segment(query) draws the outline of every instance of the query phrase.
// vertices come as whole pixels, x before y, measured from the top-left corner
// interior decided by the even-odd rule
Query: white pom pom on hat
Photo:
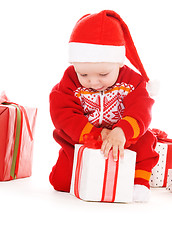
[[[148,83],[147,81],[146,88],[150,96],[153,97],[157,96],[159,92],[160,86],[160,82],[157,80],[152,80],[150,79]]]

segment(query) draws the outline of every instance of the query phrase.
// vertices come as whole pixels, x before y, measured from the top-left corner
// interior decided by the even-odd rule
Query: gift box
[[[24,107],[18,104],[9,101],[5,95],[1,95],[0,98],[0,158],[0,181],[4,181],[31,176],[32,170],[33,146],[33,137],[34,131],[37,112],[37,108],[32,108]]]
[[[171,193],[172,191],[172,169],[168,169],[168,171],[167,184],[166,189],[170,191]]]
[[[114,161],[111,150],[108,159],[105,159],[103,155],[99,149],[95,149],[89,148],[79,144],[76,144],[75,147],[73,167],[72,177],[71,184],[70,193],[83,200],[90,201],[113,202],[132,202],[133,196],[133,191],[135,170],[136,154],[135,152],[129,150],[125,150],[124,159],[117,158],[119,160]]]
[[[167,183],[168,169],[172,169],[172,139],[168,139],[166,133],[157,129],[153,129],[153,133],[157,136],[157,140],[158,140],[155,150],[156,151],[159,153],[159,160],[155,167],[152,170],[152,174],[150,180],[150,186],[153,187],[166,187]]]

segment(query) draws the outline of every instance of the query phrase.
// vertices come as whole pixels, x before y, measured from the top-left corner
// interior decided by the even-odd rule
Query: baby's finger
[[[104,155],[107,159],[108,157],[110,149],[111,151],[112,145],[112,143],[111,145],[108,141],[107,143],[104,151]]]
[[[107,140],[104,140],[101,147],[101,152],[104,153],[106,144],[107,144]]]
[[[114,146],[113,147],[113,156],[114,160],[117,160],[118,156],[118,145]]]
[[[119,155],[122,160],[124,157],[124,147],[123,146],[119,146]]]
[[[111,142],[110,144],[107,140],[105,140],[102,145],[102,148],[101,149],[105,157],[107,158],[110,150],[112,146]]]

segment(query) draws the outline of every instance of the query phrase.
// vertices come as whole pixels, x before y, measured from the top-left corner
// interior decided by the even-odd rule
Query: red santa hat
[[[136,69],[140,72],[144,79],[145,79],[148,83],[149,79],[145,71],[136,49],[129,30],[126,24],[116,12],[109,10],[104,10],[96,14],[88,14],[82,17],[76,24],[71,35],[69,42],[69,62],[113,62],[124,63],[125,57],[126,56]]]

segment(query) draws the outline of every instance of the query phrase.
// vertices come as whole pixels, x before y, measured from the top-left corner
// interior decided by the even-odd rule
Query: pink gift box
[[[0,158],[0,181],[4,181],[31,176],[32,170],[33,146],[34,140],[33,142],[33,137],[34,131],[37,112],[37,108],[32,108],[24,107],[15,103],[10,102],[5,95],[1,95],[0,98]]]

